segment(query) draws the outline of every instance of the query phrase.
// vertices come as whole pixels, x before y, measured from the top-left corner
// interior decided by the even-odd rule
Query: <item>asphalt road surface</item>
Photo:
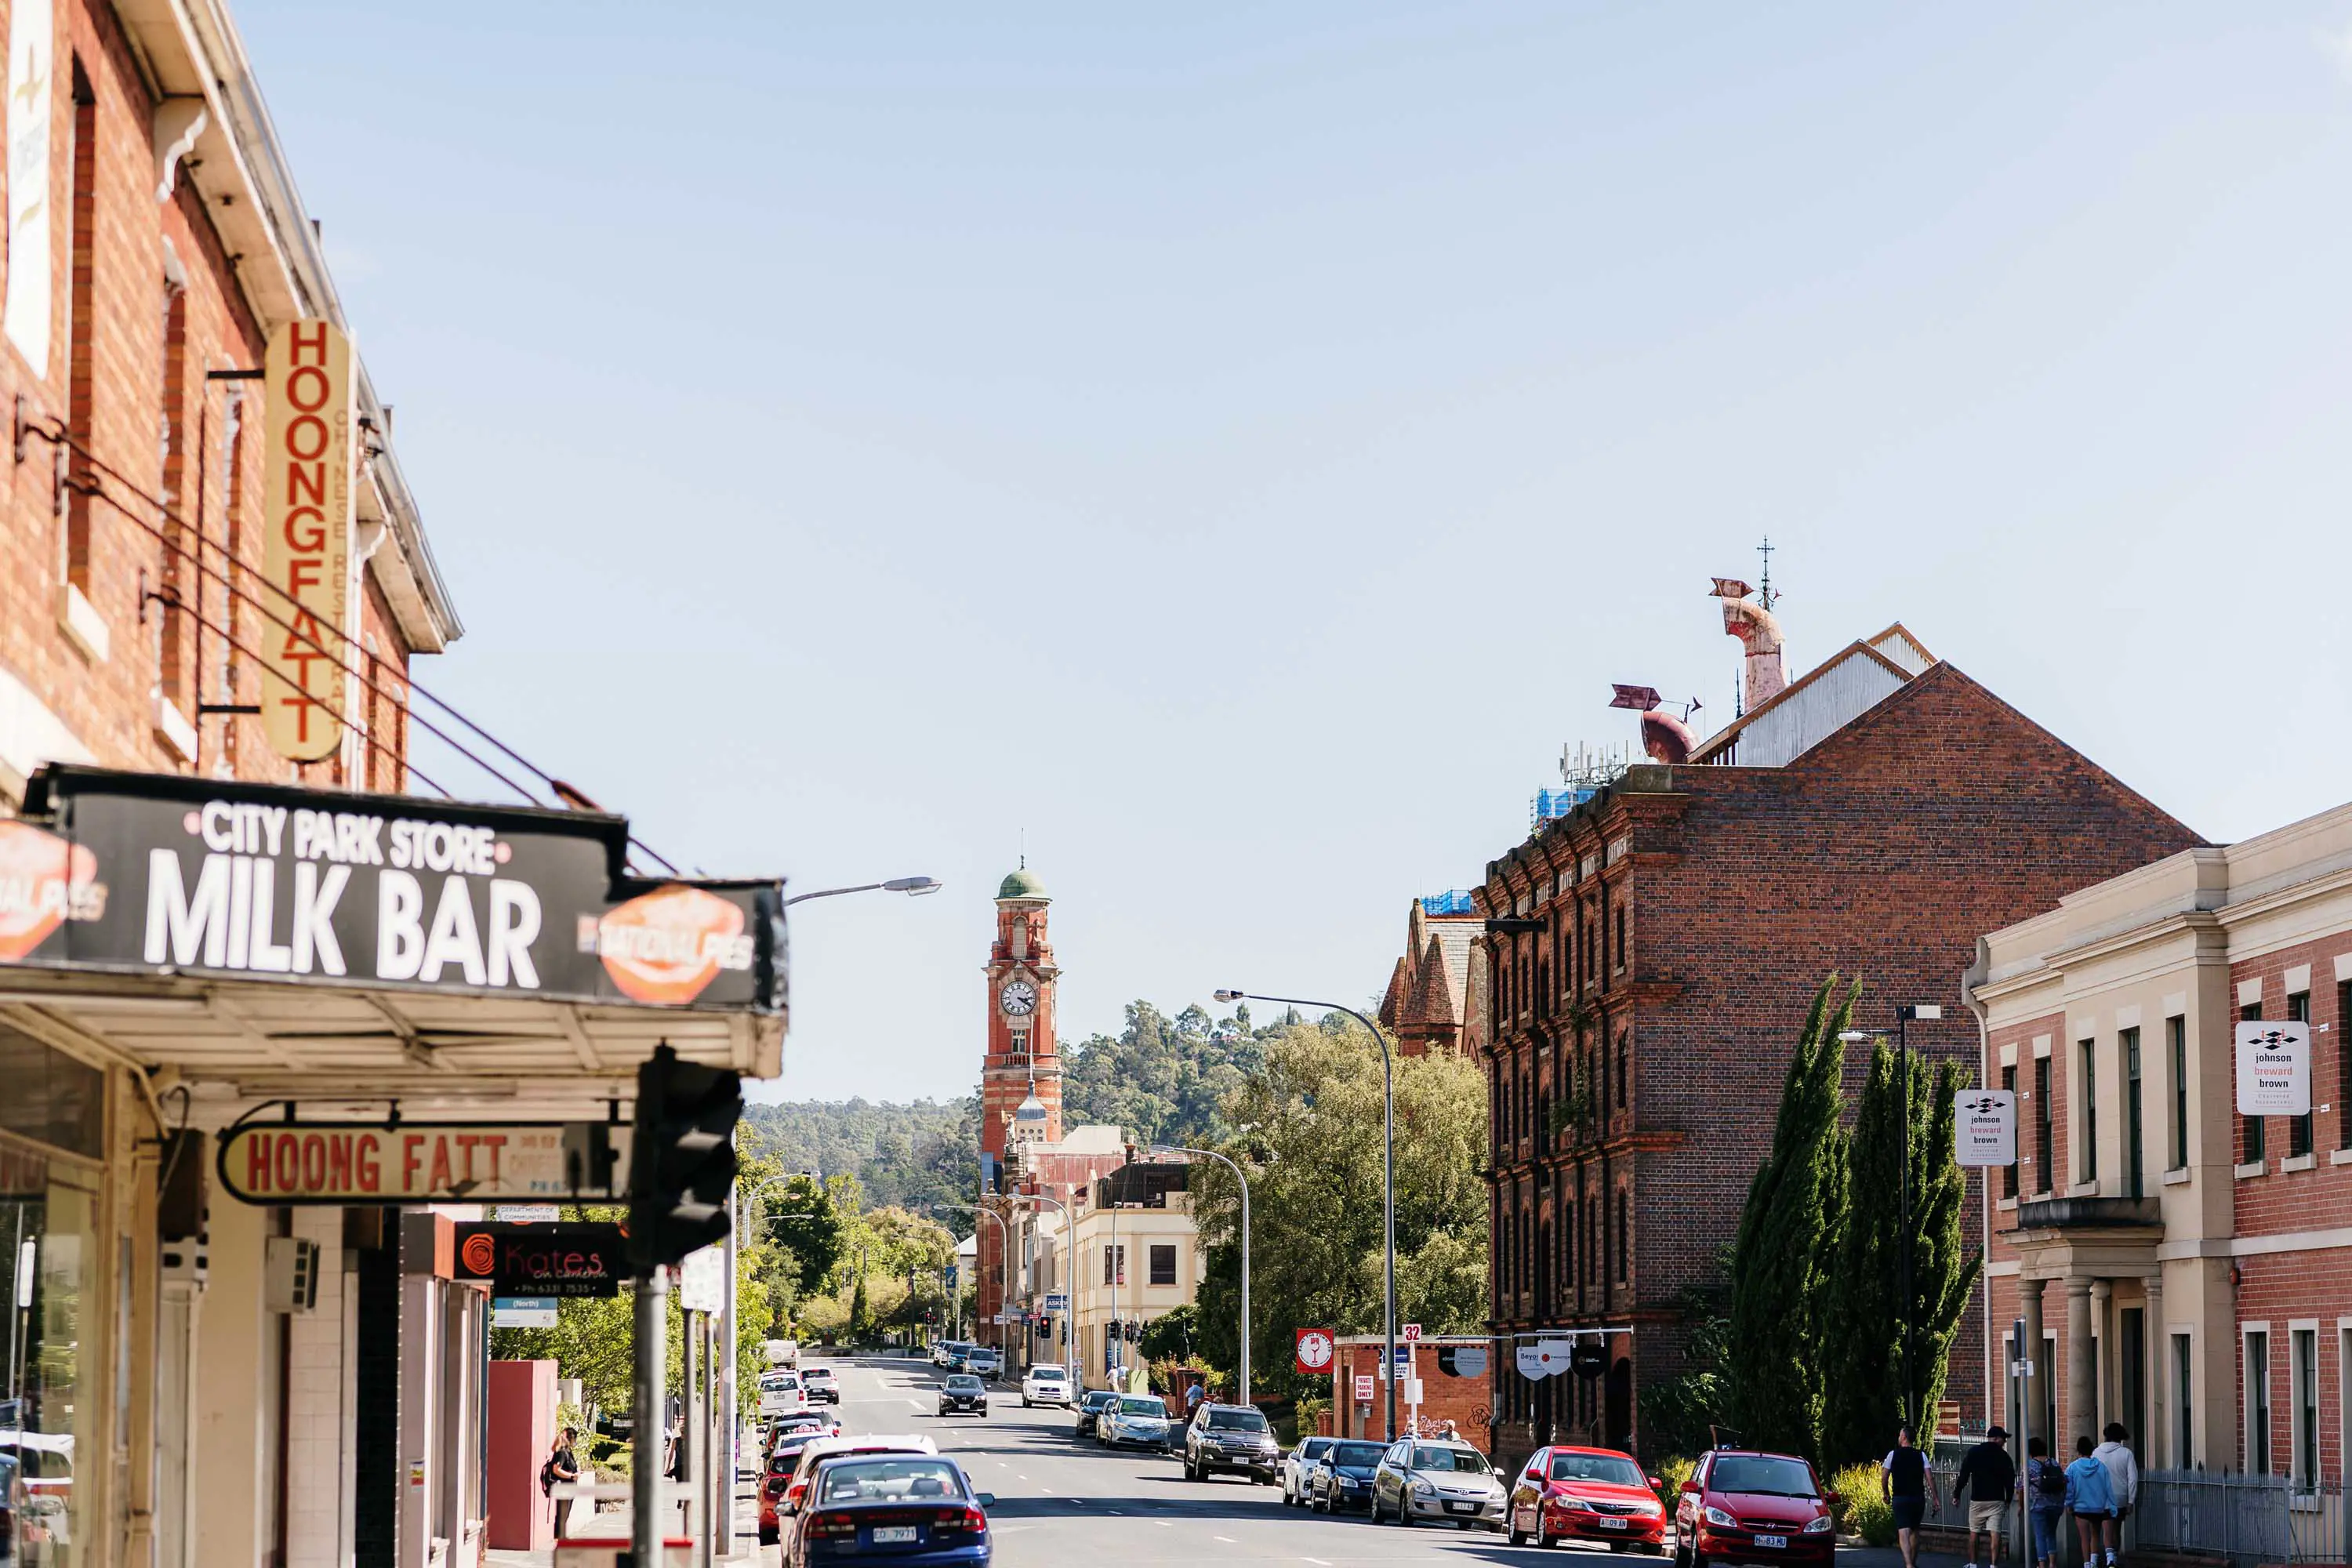
[[[1373,1528],[1360,1516],[1320,1516],[1282,1506],[1279,1489],[1229,1477],[1189,1484],[1173,1457],[1105,1450],[1091,1438],[1074,1438],[1075,1415],[1066,1410],[1021,1407],[1017,1390],[992,1384],[990,1415],[938,1417],[935,1388],[943,1376],[920,1359],[831,1361],[841,1371],[844,1430],[858,1434],[924,1432],[963,1465],[979,1488],[997,1496],[991,1515],[997,1568],[1052,1568],[1080,1564],[1139,1568],[1162,1564],[1285,1563],[1332,1568],[1359,1563],[1538,1564],[1611,1557],[1600,1550],[1510,1548],[1500,1535],[1433,1527]],[[1665,1568],[1668,1559],[1629,1556],[1619,1561]],[[773,1563],[777,1549],[766,1548],[759,1561]]]

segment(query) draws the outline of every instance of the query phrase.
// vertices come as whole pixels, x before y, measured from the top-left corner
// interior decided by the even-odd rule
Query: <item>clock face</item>
[[[1036,1005],[1037,994],[1034,985],[1026,980],[1015,979],[1005,984],[1000,994],[1001,1007],[1008,1016],[1026,1016],[1034,1012]]]

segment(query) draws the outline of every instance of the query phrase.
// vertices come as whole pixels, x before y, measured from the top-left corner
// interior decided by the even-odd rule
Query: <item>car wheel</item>
[[[1370,1522],[1376,1526],[1385,1523],[1380,1500],[1376,1493],[1371,1500],[1369,1517]]]

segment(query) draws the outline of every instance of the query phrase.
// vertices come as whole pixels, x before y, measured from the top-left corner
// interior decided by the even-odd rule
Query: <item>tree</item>
[[[789,1249],[797,1261],[797,1282],[803,1294],[813,1294],[822,1289],[841,1258],[843,1221],[835,1196],[820,1179],[804,1173],[787,1177],[766,1201],[768,1236],[777,1246]]]
[[[1839,978],[1832,973],[1817,990],[1789,1066],[1771,1148],[1752,1180],[1732,1251],[1729,1328],[1740,1353],[1732,1364],[1731,1409],[1745,1441],[1760,1447],[1819,1455],[1823,1410],[1827,1287],[1846,1218],[1845,1141],[1840,1127],[1843,1048],[1838,1036],[1849,1026],[1859,984],[1832,1009]]]
[[[1139,1344],[1141,1355],[1152,1362],[1184,1362],[1192,1352],[1201,1337],[1199,1308],[1189,1302],[1145,1323]]]
[[[1695,1455],[1708,1447],[1711,1426],[1731,1423],[1729,1368],[1733,1363],[1727,1280],[1729,1249],[1724,1248],[1707,1279],[1683,1290],[1678,1303],[1686,1335],[1680,1371],[1673,1376],[1644,1382],[1641,1391],[1642,1445],[1648,1452]]]
[[[1382,1322],[1382,1079],[1380,1050],[1360,1026],[1336,1015],[1318,1023],[1288,1020],[1261,1036],[1263,1057],[1220,1109],[1226,1125],[1251,1130],[1222,1150],[1249,1171],[1253,1215],[1253,1377],[1255,1394],[1328,1394],[1328,1381],[1297,1374],[1291,1352],[1296,1330],[1313,1326],[1345,1332],[1377,1331]],[[1477,1169],[1487,1144],[1486,1079],[1475,1063],[1450,1052],[1396,1062],[1397,1277],[1400,1321],[1421,1321],[1431,1333],[1484,1331],[1486,1314],[1487,1191]],[[1232,1369],[1238,1361],[1239,1193],[1223,1166],[1202,1161],[1190,1173],[1194,1212],[1209,1250],[1193,1347],[1216,1366]]]
[[[1966,1186],[1954,1150],[1955,1105],[1966,1077],[1955,1063],[1914,1067],[1907,1119],[1901,1058],[1883,1039],[1876,1044],[1861,1094],[1849,1145],[1849,1216],[1830,1288],[1830,1373],[1822,1449],[1833,1464],[1861,1459],[1885,1451],[1903,1412],[1902,1192],[1905,1163],[1910,1165],[1914,1288],[1911,1301],[1913,1373],[1923,1414],[1934,1411],[1945,1381],[1948,1352],[1977,1274],[1978,1256],[1965,1247],[1961,1222]]]
[[[1221,1021],[1197,1005],[1185,1006],[1171,1019],[1147,1000],[1128,1005],[1125,1027],[1118,1036],[1095,1035],[1066,1048],[1063,1088],[1066,1124],[1097,1123],[1120,1126],[1139,1143],[1170,1142],[1215,1147],[1230,1131],[1220,1109],[1263,1058],[1263,1036],[1252,1034],[1245,1008]]]

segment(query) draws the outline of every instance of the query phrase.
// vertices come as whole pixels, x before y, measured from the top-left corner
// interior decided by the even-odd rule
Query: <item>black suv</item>
[[[1244,1473],[1256,1484],[1274,1484],[1278,1478],[1283,1457],[1264,1415],[1255,1407],[1203,1403],[1186,1427],[1184,1437],[1184,1472],[1187,1479],[1199,1481],[1219,1471]]]

